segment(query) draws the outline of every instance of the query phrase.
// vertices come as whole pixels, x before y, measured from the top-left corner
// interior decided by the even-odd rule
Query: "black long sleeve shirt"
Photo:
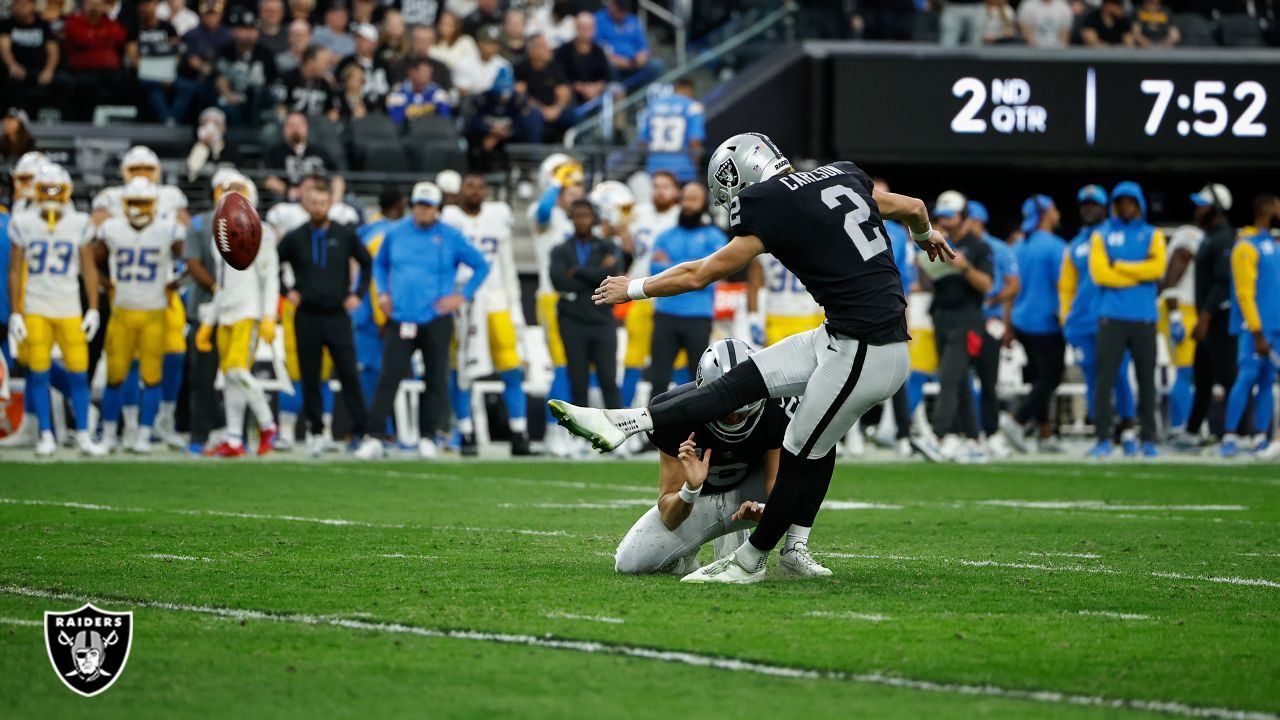
[[[353,229],[344,225],[333,223],[322,229],[315,228],[308,222],[284,236],[278,247],[279,261],[291,265],[294,277],[292,286],[281,283],[282,291],[296,290],[301,296],[301,307],[308,310],[329,311],[342,308],[343,301],[351,294],[362,298],[367,294],[371,277],[371,257]],[[350,262],[353,258],[360,266],[358,283],[353,290],[350,275]]]
[[[1195,297],[1198,310],[1202,312],[1215,312],[1228,308],[1230,303],[1232,278],[1230,257],[1236,238],[1235,230],[1227,222],[1223,221],[1209,228],[1197,254],[1195,268]]]
[[[613,308],[607,305],[596,305],[592,299],[593,293],[608,275],[623,273],[627,265],[622,251],[612,241],[594,237],[581,245],[576,237],[572,237],[553,249],[550,258],[550,271],[552,284],[560,294],[558,312],[562,322],[567,318],[585,323],[614,324]],[[614,260],[606,267],[606,257]]]

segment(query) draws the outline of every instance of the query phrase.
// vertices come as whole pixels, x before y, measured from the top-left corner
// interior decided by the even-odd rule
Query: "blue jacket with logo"
[[[455,292],[458,267],[464,264],[472,268],[473,274],[460,293],[469,301],[488,275],[489,266],[480,251],[470,244],[459,230],[439,221],[425,228],[417,226],[411,216],[396,222],[387,229],[373,264],[374,281],[380,293],[389,293],[392,301],[391,319],[396,322],[422,324],[430,322],[438,316],[433,304],[438,300]]]
[[[1269,336],[1280,332],[1280,246],[1268,231],[1246,226],[1241,231],[1231,253],[1232,279],[1230,321],[1231,334],[1237,335],[1241,332],[1261,332]]]
[[[991,249],[993,257],[992,289],[986,294],[986,300],[989,300],[1005,290],[1006,278],[1020,275],[1019,265],[1020,261],[1017,256],[1015,250],[1003,241],[989,234],[984,234],[984,239]],[[984,315],[988,318],[1000,318],[1004,315],[1002,305],[988,306],[984,305]]]
[[[1164,233],[1145,221],[1146,208],[1141,189],[1135,182],[1121,182],[1111,193],[1112,204],[1120,197],[1131,197],[1137,200],[1141,208],[1140,216],[1128,222],[1112,216],[1090,238],[1089,273],[1100,289],[1099,318],[1155,323],[1158,315],[1158,281],[1163,277],[1166,267],[1166,243]]]
[[[1015,300],[1012,315],[1013,324],[1020,331],[1031,334],[1052,334],[1060,331],[1058,288],[1066,242],[1051,232],[1039,230],[1033,232],[1014,249],[1022,284],[1021,291]]]
[[[655,241],[651,257],[651,273],[655,275],[672,266],[682,262],[704,258],[717,251],[727,243],[726,235],[716,226],[704,225],[696,228],[675,227],[661,233]],[[654,312],[684,317],[701,317],[710,318],[714,316],[714,283],[701,290],[668,297],[654,298]]]

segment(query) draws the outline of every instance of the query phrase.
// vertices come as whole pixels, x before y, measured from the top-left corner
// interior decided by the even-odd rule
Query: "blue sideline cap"
[[[1077,200],[1079,204],[1090,202],[1105,206],[1108,202],[1108,193],[1104,188],[1096,184],[1091,184],[1085,186],[1078,191]]]
[[[1021,231],[1030,233],[1038,227],[1043,213],[1053,206],[1053,200],[1047,196],[1042,194],[1029,197],[1022,205],[1022,211],[1023,221],[1021,225]]]

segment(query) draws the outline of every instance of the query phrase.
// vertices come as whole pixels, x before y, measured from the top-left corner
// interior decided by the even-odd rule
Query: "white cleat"
[[[418,442],[417,451],[420,458],[428,460],[435,460],[438,456],[438,448],[433,440],[423,439]]]
[[[988,454],[993,458],[997,460],[1003,460],[1012,456],[1013,450],[1010,446],[1010,441],[1002,434],[996,434],[988,439],[986,444]]]
[[[359,447],[355,452],[355,458],[362,460],[372,460],[384,457],[384,450],[382,441],[378,438],[371,436],[366,436],[362,441]]]
[[[1019,452],[1024,454],[1029,452],[1030,448],[1026,438],[1026,433],[1025,428],[1016,422],[1012,416],[1006,413],[1002,413],[999,418],[998,425],[1000,431],[1013,447]]]
[[[680,582],[694,583],[743,584],[753,584],[765,580],[766,569],[763,565],[756,571],[749,570],[738,563],[734,553],[699,569],[683,577]]]
[[[117,448],[117,441],[112,437],[108,435],[104,435],[99,443],[99,447],[101,447],[107,455],[114,453]]]
[[[609,417],[615,413],[593,408],[582,408],[560,400],[551,400],[547,403],[554,418],[572,433],[589,441],[593,447],[603,453],[612,451],[624,443],[628,437],[641,431],[638,423],[633,419],[623,419],[617,424]]]
[[[901,439],[896,441],[895,450],[897,456],[902,459],[906,459],[911,457],[914,451],[910,440],[906,438]]]
[[[323,437],[318,435],[308,435],[306,440],[309,455],[314,458],[319,458],[326,450],[325,442]]]
[[[140,434],[138,441],[128,447],[128,452],[138,455],[150,455],[152,452],[152,447],[148,437],[145,441]]]
[[[812,557],[806,543],[797,543],[789,549],[784,548],[780,555],[780,562],[779,567],[782,572],[793,577],[804,578],[829,577],[833,572],[819,563]]]
[[[918,452],[928,461],[934,463],[942,463],[947,461],[947,457],[937,443],[934,438],[927,434],[913,437],[909,441],[913,449]]]
[[[35,446],[39,438],[38,424],[33,416],[25,414],[19,426],[12,434],[0,439],[0,448],[23,448]]]
[[[80,455],[87,457],[104,457],[108,454],[107,450],[92,441],[87,435],[76,439],[76,445]],[[142,438],[141,434],[130,447],[131,451],[136,452],[136,447],[142,443],[138,442]]]
[[[1254,454],[1254,460],[1262,462],[1274,462],[1280,459],[1280,439],[1275,439],[1270,441],[1268,445]]]
[[[572,443],[573,438],[566,429],[558,425],[553,425],[546,428],[544,436],[544,449],[549,456],[559,458],[568,458],[573,454]]]
[[[35,453],[37,457],[51,457],[57,449],[57,443],[52,432],[46,431],[40,433],[39,438],[35,445]]]
[[[865,438],[860,423],[856,423],[847,435],[845,443],[847,451],[852,457],[860,457],[864,455],[866,450],[866,445]]]

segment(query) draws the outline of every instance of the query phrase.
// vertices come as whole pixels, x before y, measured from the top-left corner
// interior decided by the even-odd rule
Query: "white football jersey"
[[[52,228],[43,213],[33,208],[11,217],[9,228],[9,241],[23,249],[27,271],[21,313],[50,318],[79,317],[82,313],[79,285],[81,246],[93,239],[95,229],[91,224],[87,214],[68,208]]]
[[[519,313],[521,300],[519,283],[514,261],[512,242],[512,231],[513,219],[510,207],[504,201],[485,201],[476,215],[469,215],[457,205],[444,206],[440,220],[462,232],[470,244],[482,253],[489,265],[489,273],[477,292],[475,300],[488,312],[510,309],[513,314]],[[474,272],[470,268],[464,266],[459,269],[457,281],[460,286],[469,280]]]
[[[113,306],[133,310],[155,310],[167,308],[166,286],[173,274],[173,258],[172,247],[174,242],[185,239],[185,231],[172,215],[155,219],[139,231],[121,216],[107,219],[98,230],[98,235],[109,249],[108,260],[111,279],[114,286]]]
[[[1170,258],[1176,250],[1186,250],[1191,253],[1192,259],[1177,285],[1164,291],[1163,297],[1175,297],[1181,305],[1195,306],[1195,257],[1204,239],[1204,232],[1196,227],[1187,225],[1178,228],[1168,235],[1167,253]]]
[[[176,218],[179,211],[188,208],[188,203],[185,195],[178,187],[171,185],[157,185],[158,193],[156,215],[161,216],[171,216]],[[104,209],[109,211],[112,217],[124,217],[123,196],[124,186],[112,186],[102,190],[92,200],[92,210]]]
[[[310,218],[309,213],[298,203],[277,203],[267,213],[264,219],[276,230],[277,234],[281,237],[308,222]]]
[[[633,210],[630,228],[633,240],[633,259],[627,274],[632,277],[645,277],[650,275],[652,250],[657,237],[663,232],[676,226],[678,221],[681,209],[679,203],[675,203],[665,211],[658,211],[650,201],[636,204]]]
[[[804,317],[823,313],[821,306],[815,301],[798,278],[771,254],[766,253],[759,256],[764,273],[764,281],[762,311],[765,316]]]
[[[552,250],[571,236],[573,232],[573,226],[566,211],[558,205],[553,208],[550,220],[542,230],[538,230],[535,218],[536,205],[530,205],[528,213],[533,230],[536,258],[539,277],[538,294],[543,295],[557,292],[550,279],[550,258]]]
[[[215,279],[220,288],[213,300],[213,323],[227,325],[246,319],[260,320],[276,318],[279,293],[278,235],[270,225],[264,225],[260,248],[254,263],[242,271],[232,268],[221,256],[210,237],[212,255],[215,259]]]

